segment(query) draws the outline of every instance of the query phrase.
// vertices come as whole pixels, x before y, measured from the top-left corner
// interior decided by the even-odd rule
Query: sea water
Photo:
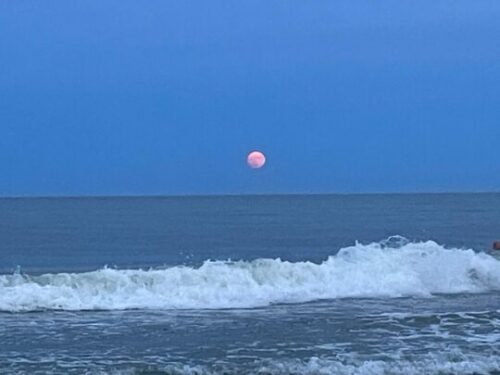
[[[0,199],[0,373],[33,374],[465,374],[500,374],[500,255],[490,250],[492,241],[500,238],[500,194],[410,194],[406,195],[317,195],[265,196]]]

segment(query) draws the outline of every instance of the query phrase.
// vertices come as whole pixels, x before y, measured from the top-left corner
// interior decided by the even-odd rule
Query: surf
[[[433,241],[411,242],[393,238],[388,241],[368,244],[357,244],[342,249],[319,264],[309,261],[291,262],[279,259],[258,259],[251,261],[206,261],[198,267],[174,266],[163,269],[121,269],[105,268],[90,272],[78,273],[56,273],[33,276],[17,272],[10,275],[0,275],[0,312],[24,312],[46,310],[71,310],[186,309],[252,308],[282,303],[302,303],[325,299],[348,298],[374,298],[429,297],[438,294],[477,293],[500,290],[500,261],[487,253],[476,252],[470,249],[447,248]]]

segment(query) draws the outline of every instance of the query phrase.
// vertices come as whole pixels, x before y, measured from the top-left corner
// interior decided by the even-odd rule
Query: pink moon
[[[248,166],[254,169],[262,168],[266,162],[266,158],[264,154],[262,152],[258,151],[253,151],[248,154],[247,159]]]

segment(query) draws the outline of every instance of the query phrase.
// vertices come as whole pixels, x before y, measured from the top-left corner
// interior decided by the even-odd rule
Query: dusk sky
[[[0,0],[0,196],[49,195],[304,193],[463,191],[500,191],[500,4],[497,0],[417,1],[208,1],[50,0],[46,1]],[[248,168],[246,154],[256,148],[266,153],[267,163],[263,169]]]

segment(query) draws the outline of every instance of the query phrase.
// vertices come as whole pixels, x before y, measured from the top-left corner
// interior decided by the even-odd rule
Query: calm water
[[[261,196],[152,198],[0,199],[0,373],[120,374],[124,373],[219,374],[500,374],[500,257],[490,250],[492,241],[500,238],[500,194],[446,194],[430,195]]]

